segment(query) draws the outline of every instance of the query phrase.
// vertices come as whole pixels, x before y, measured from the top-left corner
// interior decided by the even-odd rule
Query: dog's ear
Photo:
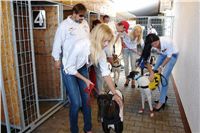
[[[108,98],[111,102],[113,95],[112,94],[108,94]]]
[[[131,71],[127,77],[128,78],[134,79],[135,75],[136,75],[140,72],[136,71],[132,71],[132,73]]]
[[[132,74],[131,71],[127,77],[128,78],[132,78]]]
[[[100,94],[101,95],[98,95],[97,99],[97,103],[98,105],[101,101],[101,100],[105,99],[105,94]]]
[[[137,71],[135,71],[135,75],[139,74],[139,72]]]
[[[134,79],[135,75],[135,71],[132,71],[132,73],[131,71],[127,77],[128,78]]]

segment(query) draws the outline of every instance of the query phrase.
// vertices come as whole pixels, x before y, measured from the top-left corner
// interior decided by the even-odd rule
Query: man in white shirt
[[[70,52],[73,45],[77,40],[82,39],[86,37],[89,37],[89,26],[86,20],[84,20],[84,16],[86,12],[87,11],[82,10],[78,11],[78,9],[73,8],[74,10],[72,15],[71,15],[60,24],[56,32],[53,47],[52,56],[54,57],[56,69],[61,67],[60,56],[61,52],[64,51],[63,54],[62,62],[65,69],[66,58]],[[74,7],[76,7],[75,5]]]
[[[76,66],[80,67],[77,72],[76,68],[71,67],[71,62],[75,59],[70,59],[74,56],[71,56],[78,51],[81,46],[80,47],[76,46],[76,43],[80,40],[87,40],[89,37],[89,28],[88,24],[84,19],[85,14],[87,10],[85,6],[82,4],[77,4],[72,8],[73,14],[63,21],[59,26],[56,32],[53,46],[52,55],[55,61],[55,67],[59,69],[61,68],[64,85],[68,94],[70,101],[70,110],[69,114],[70,126],[70,131],[73,133],[77,133],[79,132],[78,125],[78,113],[81,106],[83,110],[83,112],[82,110],[84,117],[84,132],[91,133],[92,124],[91,121],[91,107],[87,105],[88,95],[88,94],[84,92],[84,89],[91,83],[88,79],[88,73],[86,65],[85,65],[88,61],[84,58],[80,58],[80,60]],[[84,42],[78,43],[79,45],[83,45],[88,42],[82,41]],[[88,53],[88,50],[83,52]],[[61,64],[61,59],[62,58],[62,62]],[[62,57],[61,57],[61,53],[62,53]],[[73,51],[76,50],[75,52]]]

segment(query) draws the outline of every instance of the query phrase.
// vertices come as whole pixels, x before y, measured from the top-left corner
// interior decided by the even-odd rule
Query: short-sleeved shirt
[[[173,46],[173,43],[171,39],[167,37],[160,37],[160,44],[161,48],[160,53],[164,55],[168,55],[166,56],[170,58],[173,54],[177,54],[178,52],[178,50],[174,44]]]

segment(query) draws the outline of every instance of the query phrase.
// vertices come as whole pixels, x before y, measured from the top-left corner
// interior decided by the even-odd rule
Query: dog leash
[[[93,92],[93,91],[97,92],[97,89],[93,86],[96,86],[94,84],[90,84],[89,87],[88,89],[88,87],[84,89],[84,93],[85,91],[88,95],[87,105],[90,106],[91,105],[90,102],[91,104],[90,99],[94,97]]]
[[[162,87],[166,87],[168,84],[168,82],[166,78],[163,74],[160,73],[161,79],[161,83]],[[163,80],[164,78],[166,83],[164,86],[163,81]],[[158,89],[160,93],[160,86],[158,86]],[[162,79],[162,78],[163,78],[163,79]]]

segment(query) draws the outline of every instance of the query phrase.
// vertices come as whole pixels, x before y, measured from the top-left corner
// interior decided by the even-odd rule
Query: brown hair
[[[103,17],[103,21],[105,18],[111,18],[107,15],[104,15]]]
[[[79,3],[80,4],[76,4],[72,9],[73,12],[77,14],[82,11],[87,11],[87,9],[83,4]]]

